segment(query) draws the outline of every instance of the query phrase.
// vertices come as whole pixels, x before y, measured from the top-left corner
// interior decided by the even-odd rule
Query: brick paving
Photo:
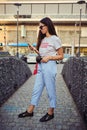
[[[56,83],[57,85],[56,89],[57,93],[57,106],[55,110],[55,118],[50,121],[42,123],[38,121],[47,111],[48,106],[49,108],[49,104],[47,96],[46,89],[43,90],[42,96],[39,103],[38,107],[35,108],[33,117],[28,117],[20,119],[18,118],[18,114],[21,112],[25,111],[28,106],[30,102],[32,91],[34,85],[35,77],[37,76],[33,75],[13,94],[5,103],[4,103],[0,109],[0,130],[86,130],[85,126],[79,113],[74,102],[64,81],[61,75],[61,71],[63,66],[62,64],[58,64],[58,71]],[[33,72],[34,68],[35,65],[33,65],[29,64],[29,66],[32,72]]]

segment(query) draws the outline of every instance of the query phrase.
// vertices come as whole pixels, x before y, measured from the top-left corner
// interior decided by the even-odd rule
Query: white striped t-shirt
[[[55,56],[56,54],[56,50],[62,47],[61,42],[61,41],[58,36],[54,35],[53,35],[49,37],[46,37],[42,40],[39,50],[40,55],[43,57],[44,56]]]

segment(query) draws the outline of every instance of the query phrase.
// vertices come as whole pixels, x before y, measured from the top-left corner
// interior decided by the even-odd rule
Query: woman
[[[38,72],[36,76],[36,79],[32,95],[31,104],[26,111],[18,115],[19,118],[27,117],[30,116],[30,117],[33,116],[33,112],[36,105],[37,106],[41,95],[44,88],[45,86],[47,91],[50,104],[50,108],[49,108],[47,113],[40,119],[40,122],[44,122],[50,120],[54,118],[54,109],[56,106],[56,93],[55,80],[57,72],[57,67],[56,60],[62,60],[63,58],[63,50],[61,44],[61,42],[59,38],[56,33],[53,23],[50,18],[46,17],[41,20],[39,24],[39,32],[37,44],[37,50],[33,47],[29,47],[34,50],[38,53],[39,51],[39,53],[42,58],[41,62],[38,65]]]

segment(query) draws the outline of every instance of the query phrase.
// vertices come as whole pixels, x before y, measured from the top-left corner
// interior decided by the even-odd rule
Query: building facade
[[[58,35],[61,39],[63,48],[64,48],[64,53],[68,53],[73,55],[77,53],[80,46],[80,49],[81,55],[87,55],[87,0],[86,3],[79,5],[77,2],[77,0],[58,0],[52,1],[54,0],[49,0],[45,1],[41,0],[35,1],[37,0],[18,0],[20,1],[14,0],[1,0],[0,3],[0,43],[4,43],[5,47],[4,48],[8,50],[9,49],[8,46],[9,43],[22,42],[24,43],[25,42],[32,44],[37,42],[38,26],[40,18],[41,19],[44,17],[50,17],[53,21]],[[19,48],[19,53],[24,53],[28,52],[28,49],[26,48]],[[13,51],[14,55],[16,52],[16,48],[10,47],[11,54]],[[80,35],[81,33],[81,37]]]

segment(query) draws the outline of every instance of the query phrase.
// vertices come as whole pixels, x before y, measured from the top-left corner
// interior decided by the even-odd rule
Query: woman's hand
[[[35,51],[38,55],[39,53],[39,52],[36,48],[31,45],[29,45],[29,48],[33,51]]]
[[[33,51],[36,49],[31,45],[29,45],[29,48]]]
[[[49,61],[50,60],[50,56],[44,56],[41,61],[41,62],[45,63]]]

